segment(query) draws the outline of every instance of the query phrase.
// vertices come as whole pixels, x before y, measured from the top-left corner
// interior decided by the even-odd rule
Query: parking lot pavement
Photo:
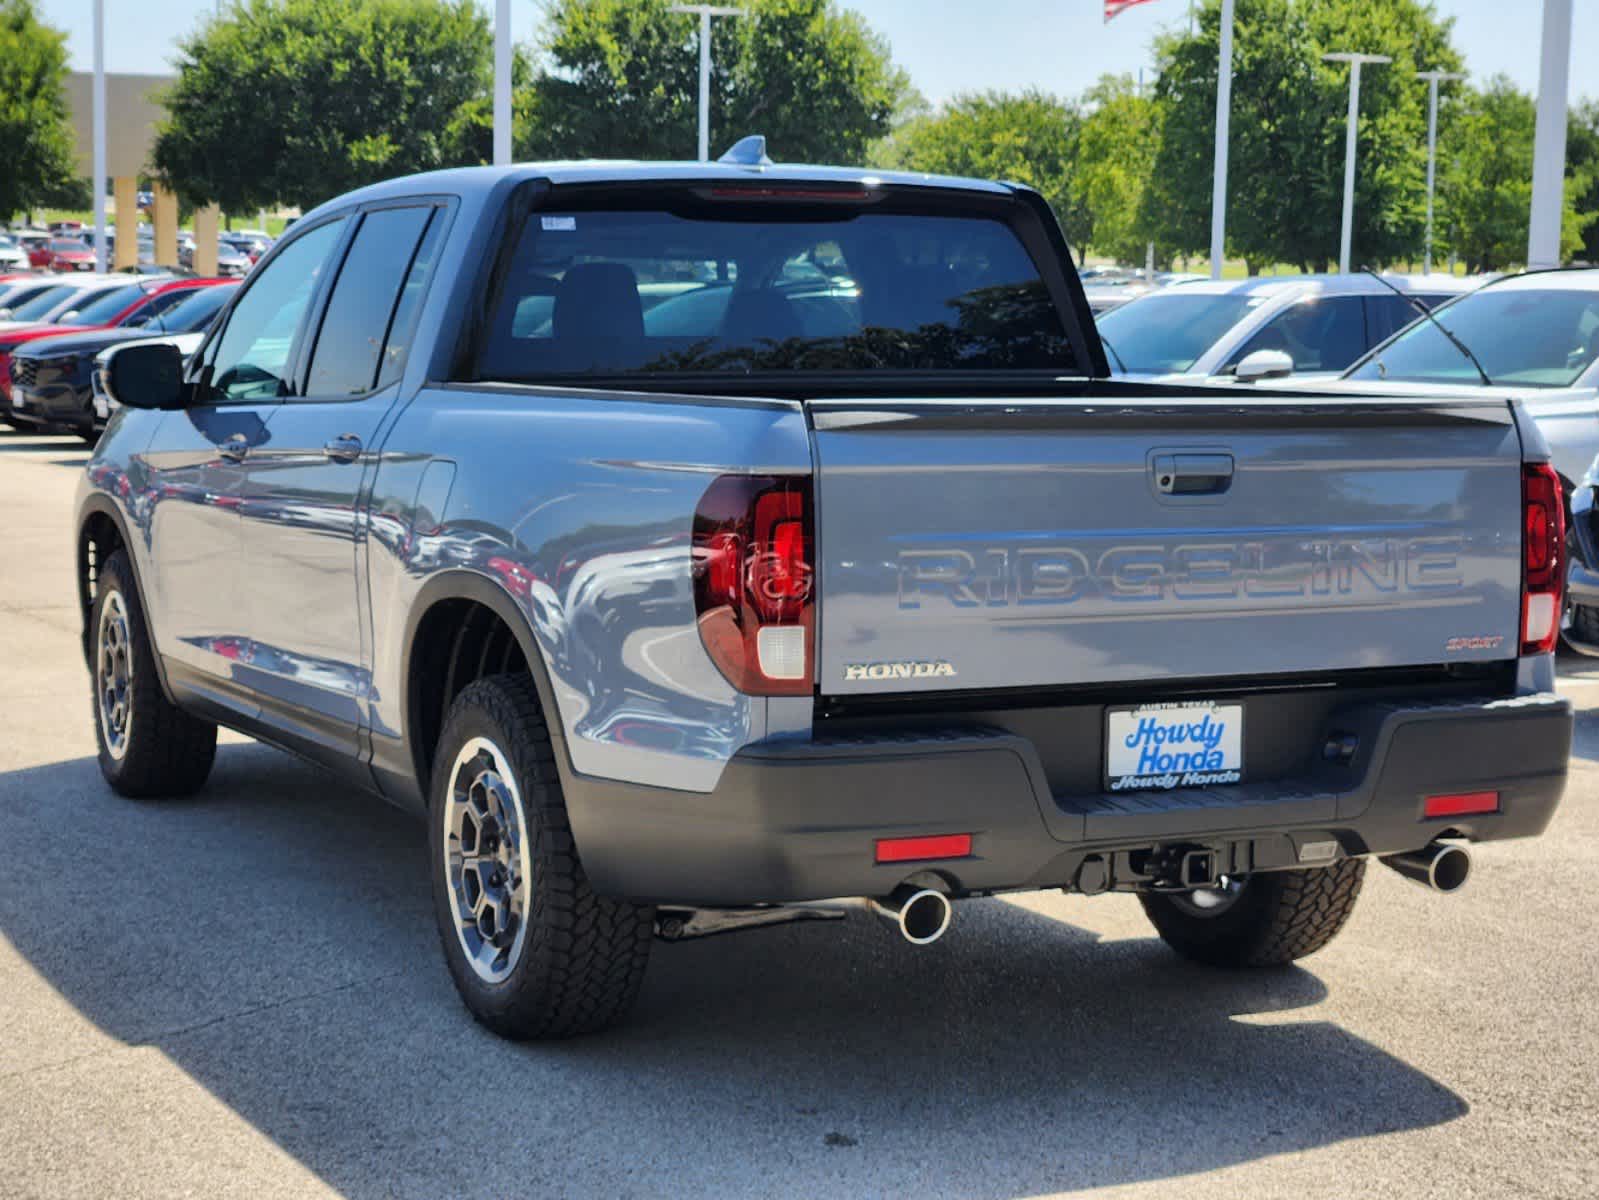
[[[1599,662],[1571,661],[1567,688],[1582,708],[1572,789],[1544,839],[1485,848],[1464,894],[1437,898],[1374,867],[1355,918],[1337,943],[1295,970],[1237,975],[1183,965],[1155,941],[1132,897],[994,899],[961,905],[950,936],[917,951],[868,918],[658,948],[635,1019],[617,1033],[566,1044],[510,1046],[476,1028],[454,997],[431,928],[420,826],[282,754],[230,737],[202,796],[182,803],[130,803],[110,795],[96,769],[71,577],[70,501],[84,454],[78,442],[0,434],[0,1196],[957,1196],[1001,1200],[1091,1189],[1122,1196],[1595,1196],[1599,1163],[1599,930],[1592,882],[1599,871]]]

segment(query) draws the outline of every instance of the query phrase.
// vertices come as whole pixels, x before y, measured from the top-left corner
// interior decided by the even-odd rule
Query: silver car
[[[1193,380],[1208,377],[1249,379],[1289,373],[1331,376],[1347,368],[1371,348],[1416,318],[1416,311],[1393,287],[1431,307],[1478,287],[1483,280],[1440,275],[1383,277],[1393,288],[1366,274],[1250,278],[1236,281],[1188,282],[1139,297],[1096,320],[1113,370],[1119,374]]]

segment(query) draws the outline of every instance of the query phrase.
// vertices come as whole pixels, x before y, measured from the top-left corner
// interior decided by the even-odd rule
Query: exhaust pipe
[[[1383,856],[1381,861],[1402,876],[1440,893],[1452,893],[1464,886],[1470,874],[1471,857],[1466,847],[1435,842],[1419,851]]]
[[[941,891],[902,884],[887,897],[869,900],[870,908],[880,916],[896,924],[906,940],[916,945],[927,945],[936,941],[947,931],[953,910],[948,899]]]

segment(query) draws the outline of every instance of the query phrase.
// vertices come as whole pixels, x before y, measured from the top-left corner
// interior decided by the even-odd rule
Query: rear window
[[[684,213],[660,211],[535,211],[523,227],[479,355],[477,377],[520,380],[578,376],[835,371],[1077,369],[1072,349],[1040,272],[1015,232],[996,218],[843,209],[763,211],[748,203]]]
[[[202,287],[191,292],[179,293],[180,300],[151,324],[167,332],[198,332],[208,328],[217,313],[237,289],[237,285],[225,286]]]
[[[125,309],[141,300],[146,294],[144,287],[138,283],[126,286],[86,296],[85,303],[70,315],[62,317],[60,323],[66,325],[91,326],[104,324],[112,320]]]
[[[20,321],[40,320],[80,290],[66,286],[50,287],[28,300],[12,308],[9,319]]]

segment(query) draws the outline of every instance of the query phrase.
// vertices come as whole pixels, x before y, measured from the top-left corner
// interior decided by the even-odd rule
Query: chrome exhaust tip
[[[870,906],[878,915],[896,924],[905,940],[916,945],[928,945],[939,940],[948,929],[952,914],[952,907],[946,895],[936,889],[920,888],[907,884],[899,887],[887,897],[870,900]]]
[[[1402,876],[1440,893],[1452,893],[1461,889],[1466,883],[1471,871],[1471,855],[1465,847],[1436,841],[1419,851],[1383,856],[1381,861]]]

